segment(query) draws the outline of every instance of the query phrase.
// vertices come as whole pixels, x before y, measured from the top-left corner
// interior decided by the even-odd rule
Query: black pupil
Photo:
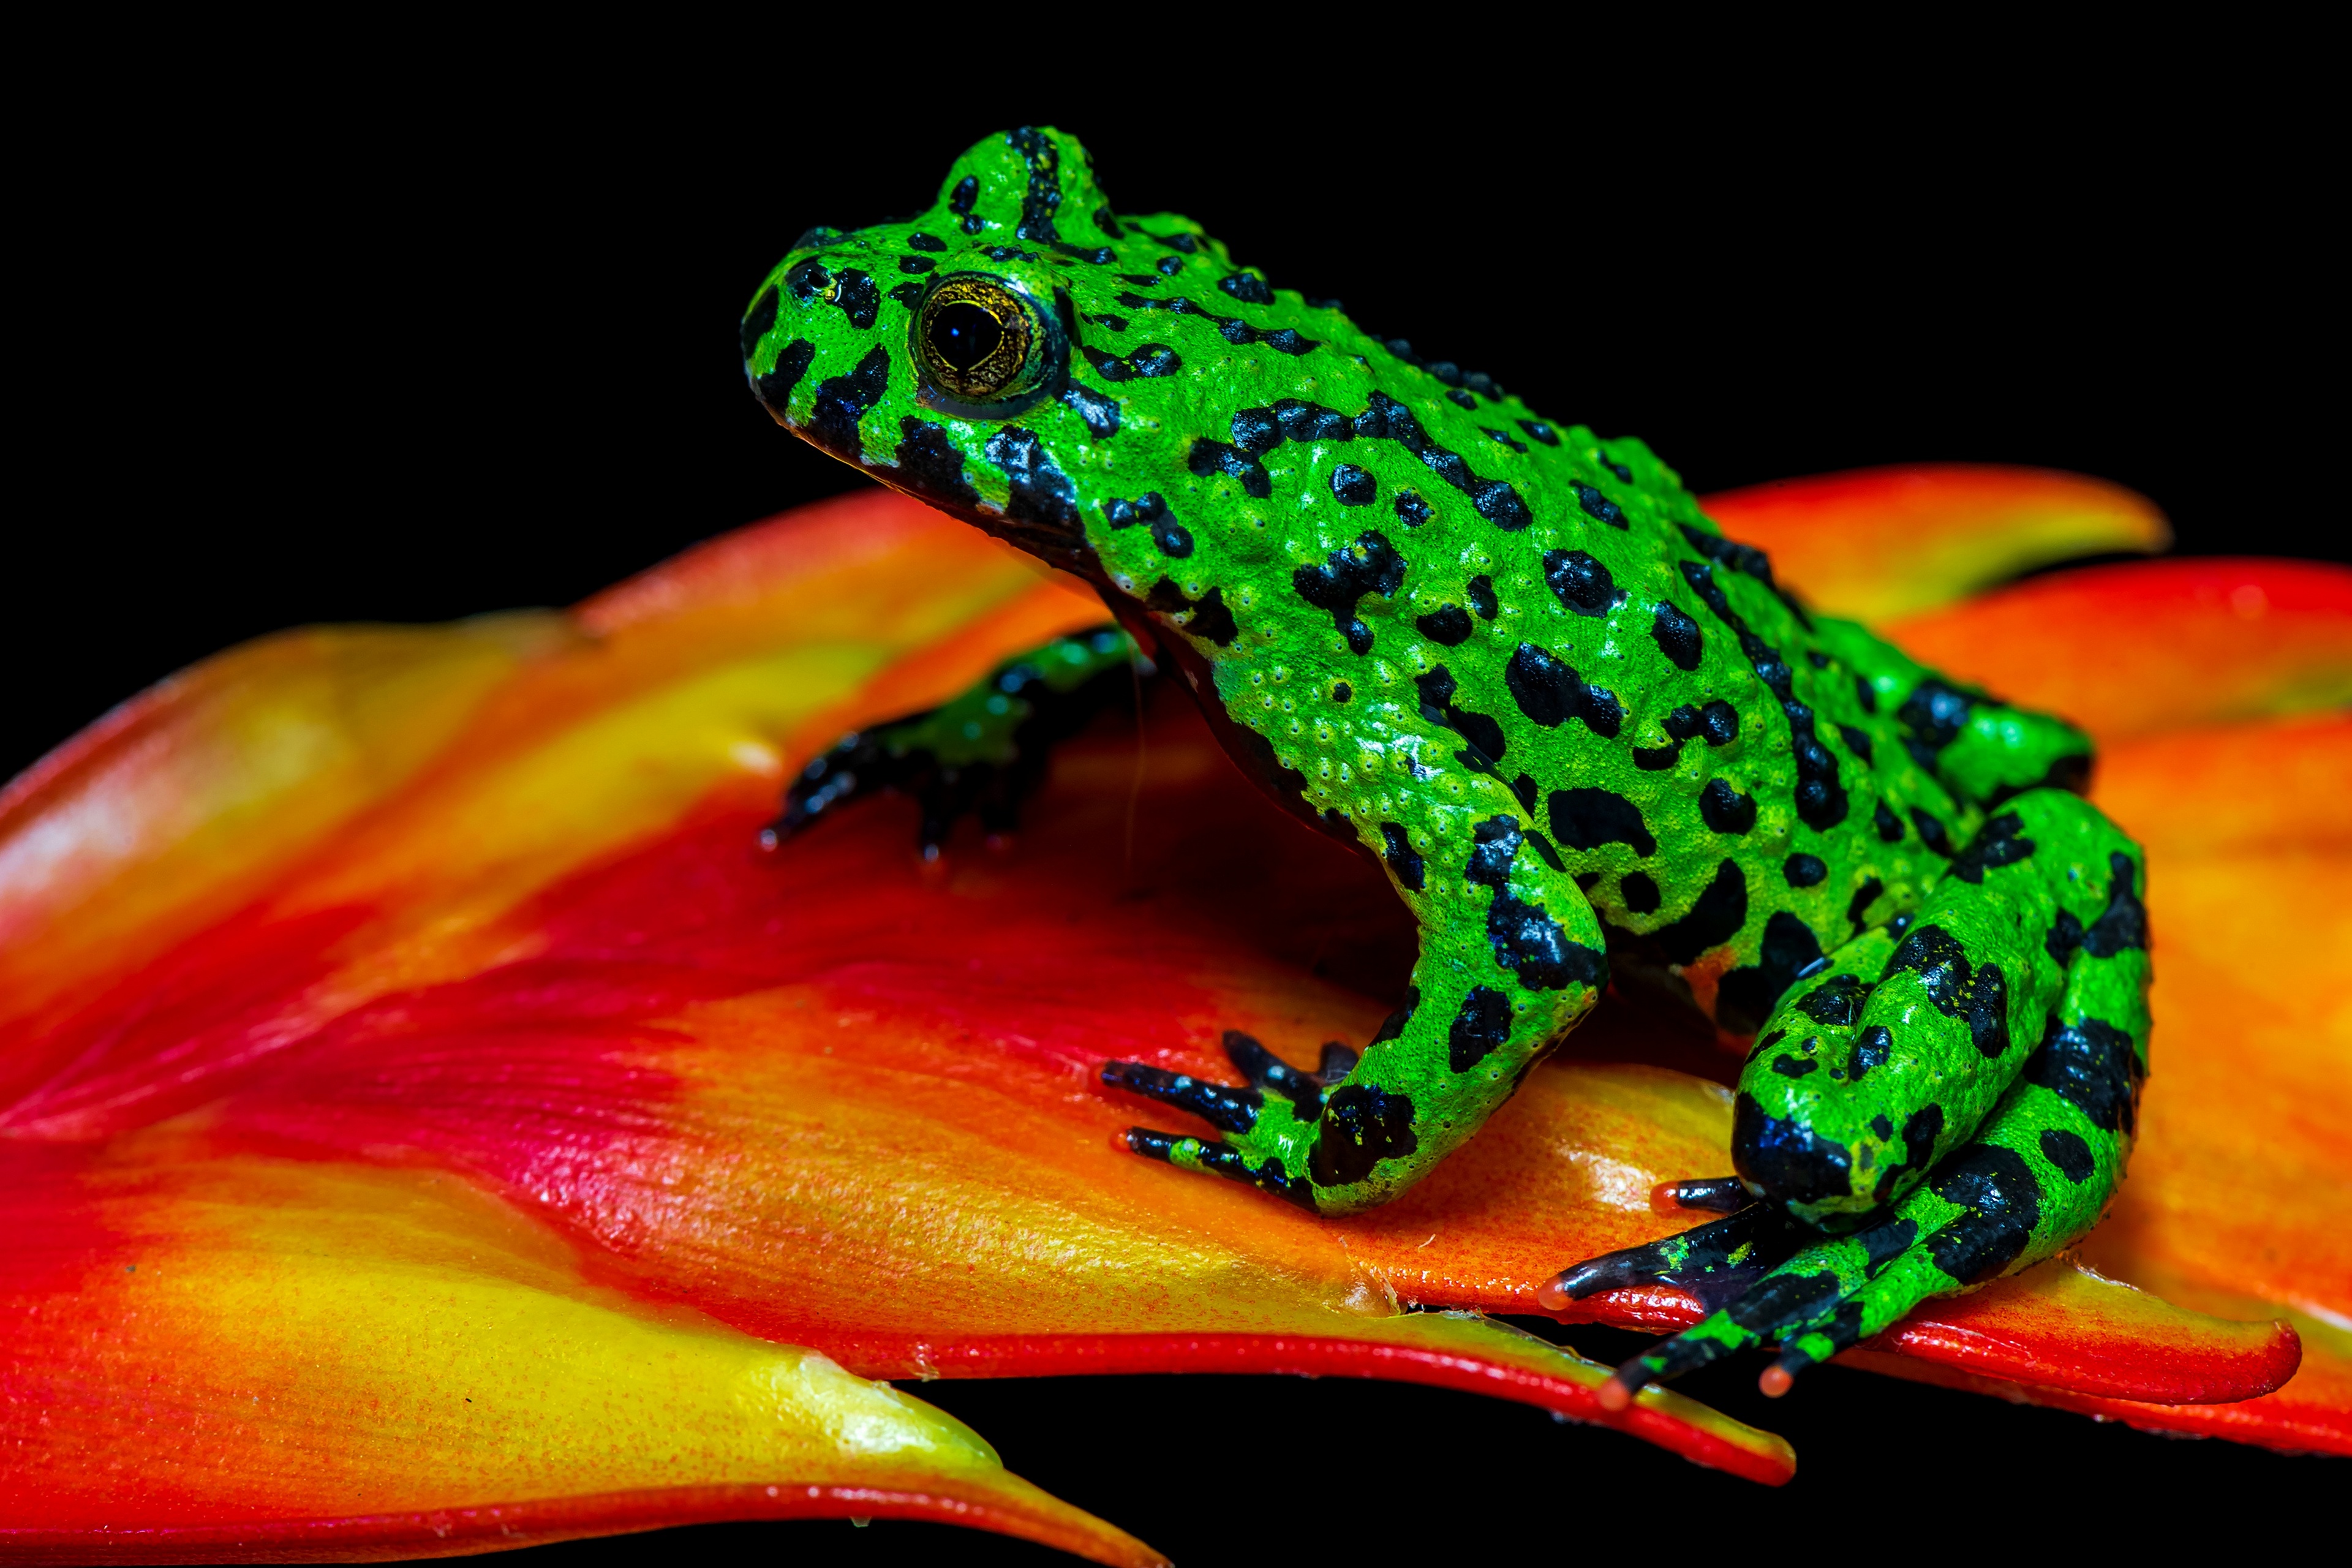
[[[983,361],[998,348],[1004,331],[998,319],[978,305],[964,301],[950,303],[933,316],[929,326],[929,343],[944,363],[959,371],[968,371]]]

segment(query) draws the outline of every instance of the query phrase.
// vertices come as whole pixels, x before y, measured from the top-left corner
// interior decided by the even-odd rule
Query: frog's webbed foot
[[[1138,1063],[1113,1061],[1102,1068],[1101,1081],[1196,1115],[1230,1136],[1213,1141],[1141,1127],[1129,1129],[1124,1140],[1130,1152],[1192,1170],[1210,1172],[1256,1186],[1315,1212],[1315,1201],[1306,1163],[1324,1106],[1324,1092],[1345,1078],[1358,1059],[1357,1053],[1336,1041],[1324,1045],[1318,1070],[1308,1074],[1278,1059],[1253,1037],[1229,1029],[1222,1037],[1225,1052],[1247,1082],[1239,1087],[1201,1079]]]
[[[940,707],[849,733],[808,763],[786,791],[782,812],[761,835],[761,847],[772,850],[825,815],[856,799],[878,793],[911,794],[920,807],[919,844],[925,859],[935,859],[958,820],[972,814],[992,839],[1010,833],[1017,825],[1021,802],[1043,782],[1050,748],[1078,731],[1103,708],[1129,698],[1139,679],[1152,672],[1125,632],[1109,626],[1061,638],[1016,658]]]

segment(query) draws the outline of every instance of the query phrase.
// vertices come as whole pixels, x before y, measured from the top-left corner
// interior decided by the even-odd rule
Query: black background
[[[1828,47],[1681,64],[1673,39],[1496,38],[1459,58],[1405,37],[1378,63],[1227,26],[1065,68],[1031,62],[1015,27],[965,29],[946,44],[881,13],[839,37],[768,31],[674,47],[614,35],[541,47],[454,37],[221,73],[148,60],[135,84],[100,75],[61,93],[24,157],[18,505],[7,548],[0,773],[11,773],[141,686],[240,638],[312,620],[425,620],[581,597],[697,540],[862,481],[774,428],[744,392],[732,342],[740,305],[799,230],[918,211],[968,141],[1025,119],[1083,134],[1120,209],[1187,211],[1279,285],[1342,299],[1362,323],[1491,374],[1549,416],[1643,436],[1699,490],[1862,465],[1940,458],[2047,464],[2116,479],[2157,499],[2189,552],[2343,554],[2339,308],[2322,289],[2320,121],[2295,39],[2242,39],[2157,60],[2105,39],[1888,44],[1867,68]],[[2313,1510],[2344,1468],[2213,1443],[2170,1443],[2074,1418],[1826,1368],[1768,1406],[1746,1364],[1691,1379],[1691,1391],[1795,1439],[1806,1468],[1779,1493],[1698,1471],[1625,1439],[1465,1395],[1342,1381],[1120,1379],[929,1384],[919,1392],[979,1426],[1014,1469],[1192,1562],[1769,1550],[1777,1536],[1833,1550],[2014,1552],[2019,1531],[2074,1525],[2103,1541],[2234,1518],[2261,1536]],[[811,1561],[1044,1561],[1022,1544],[887,1522],[728,1526],[541,1550],[550,1560],[803,1553]],[[1580,1347],[1614,1359],[1634,1341],[1580,1333]],[[1550,63],[1517,76],[1494,61],[1527,52]]]

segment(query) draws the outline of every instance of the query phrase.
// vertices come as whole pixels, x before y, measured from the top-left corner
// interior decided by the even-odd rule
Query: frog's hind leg
[[[1620,1369],[1612,1398],[1752,1345],[1779,1342],[1781,1358],[1763,1377],[1767,1393],[1783,1392],[1796,1372],[1887,1327],[1921,1301],[2034,1263],[2062,1249],[2095,1225],[2122,1174],[2146,1062],[2147,961],[2139,851],[2091,806],[2059,791],[2021,794],[1978,837],[1914,918],[1855,939],[1780,1002],[1759,1037],[1735,1103],[1735,1162],[1750,1187],[1806,1225],[1810,1239],[1728,1302],[1700,1289],[1706,1319]],[[1652,1279],[1706,1284],[1682,1254],[1704,1250],[1722,1222],[1566,1271],[1541,1292],[1554,1309],[1598,1291]]]
[[[960,817],[973,814],[991,836],[1010,833],[1016,825],[1022,801],[1043,783],[1051,746],[1076,733],[1102,709],[1134,700],[1139,681],[1153,672],[1125,631],[1108,626],[1059,638],[1013,658],[940,707],[851,732],[809,763],[787,790],[781,816],[760,836],[762,847],[771,850],[851,800],[883,792],[911,794],[921,808],[918,842],[925,859],[934,859]]]

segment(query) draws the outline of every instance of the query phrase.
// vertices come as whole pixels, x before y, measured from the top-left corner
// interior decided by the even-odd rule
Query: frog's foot
[[[1695,1297],[1710,1312],[1740,1300],[1813,1233],[1771,1204],[1750,1202],[1727,1216],[1655,1242],[1597,1257],[1567,1269],[1538,1291],[1542,1305],[1557,1310],[1601,1292],[1652,1284],[1666,1284]]]
[[[1213,1141],[1140,1127],[1129,1129],[1124,1142],[1130,1152],[1191,1170],[1210,1172],[1255,1185],[1314,1212],[1316,1205],[1306,1163],[1323,1109],[1323,1092],[1343,1079],[1358,1060],[1356,1052],[1336,1042],[1325,1044],[1318,1070],[1308,1074],[1278,1059],[1250,1035],[1226,1030],[1223,1042],[1228,1057],[1247,1081],[1243,1087],[1217,1083],[1137,1063],[1114,1061],[1102,1068],[1101,1081],[1194,1114],[1230,1136]]]
[[[2054,1254],[2093,1227],[2113,1190],[2122,1162],[2114,1143],[2094,1144],[2103,1130],[2075,1095],[2029,1079],[2013,1086],[1978,1140],[1961,1146],[1936,1166],[1924,1184],[1848,1235],[1826,1236],[1763,1204],[1658,1243],[1579,1265],[1546,1286],[1538,1297],[1552,1307],[1602,1289],[1655,1279],[1693,1291],[1710,1310],[1706,1319],[1622,1365],[1599,1393],[1604,1406],[1621,1409],[1643,1384],[1689,1371],[1752,1346],[1778,1343],[1780,1358],[1759,1377],[1764,1394],[1786,1394],[1797,1373],[1887,1328],[1921,1302],[2023,1268]],[[1804,1243],[1727,1301],[1716,1293],[1736,1281],[1738,1268],[1790,1235]],[[1749,1257],[1735,1259],[1738,1238],[1753,1237]],[[1718,1257],[1727,1260],[1710,1274],[1704,1266]]]
[[[935,859],[959,818],[974,814],[992,841],[1016,827],[1020,805],[1043,781],[1050,747],[1079,731],[1099,710],[1130,697],[1151,669],[1125,631],[1107,626],[1060,638],[1007,662],[981,682],[940,707],[848,734],[808,763],[787,790],[782,816],[761,834],[761,847],[772,851],[821,816],[859,797],[878,793],[912,794],[921,808],[919,844],[925,860]]]

